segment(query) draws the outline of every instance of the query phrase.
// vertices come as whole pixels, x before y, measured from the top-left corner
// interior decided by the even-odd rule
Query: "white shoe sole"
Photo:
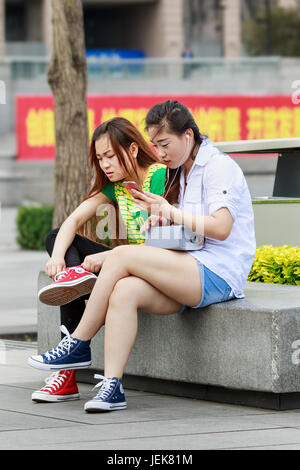
[[[28,365],[29,365],[37,369],[49,371],[50,370],[63,370],[76,369],[80,369],[89,367],[92,363],[92,361],[84,362],[80,363],[66,364],[61,365],[49,364],[38,361],[33,359],[34,358],[29,357],[27,361]]]
[[[97,276],[92,274],[85,277],[85,278],[58,284],[51,284],[41,289],[38,293],[38,297],[41,302],[45,304],[53,306],[57,306],[64,305],[84,295],[91,293],[97,279]]]
[[[115,404],[111,403],[92,401],[85,403],[84,410],[89,413],[93,413],[109,411],[120,410],[125,409],[127,408],[127,404],[126,402],[116,403]]]
[[[32,401],[41,402],[58,402],[76,400],[80,399],[80,395],[79,394],[59,395],[52,395],[45,392],[43,392],[37,391],[32,394]]]

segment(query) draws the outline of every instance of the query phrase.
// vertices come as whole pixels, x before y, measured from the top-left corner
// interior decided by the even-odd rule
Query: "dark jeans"
[[[82,264],[86,256],[109,250],[110,248],[95,242],[76,234],[73,242],[65,254],[65,262],[67,267],[78,266]],[[85,309],[85,300],[89,298],[89,295],[85,295],[71,302],[60,307],[61,315],[61,324],[66,326],[66,327],[71,334],[73,333],[80,321]],[[48,235],[46,241],[46,248],[49,255],[51,256],[53,251],[55,241],[59,229],[53,229]]]

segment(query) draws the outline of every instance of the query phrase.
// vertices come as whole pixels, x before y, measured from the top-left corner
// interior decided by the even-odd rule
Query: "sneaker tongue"
[[[79,266],[69,267],[65,270],[59,273],[55,276],[55,280],[58,281],[68,276],[69,276],[70,272],[73,271],[74,271],[79,274],[87,273],[89,271],[86,271],[81,265]]]
[[[85,269],[80,266],[76,267],[74,267],[73,270],[77,273],[85,273],[86,271]]]
[[[59,273],[55,276],[55,280],[60,280],[67,276],[69,273],[69,271],[67,270],[65,271],[63,271]]]

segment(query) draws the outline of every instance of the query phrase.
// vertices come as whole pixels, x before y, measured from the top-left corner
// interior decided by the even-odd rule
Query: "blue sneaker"
[[[122,384],[122,380],[119,378],[105,378],[104,376],[95,374],[94,378],[102,380],[93,389],[97,388],[101,386],[101,388],[97,395],[91,400],[86,403],[85,404],[84,408],[86,412],[97,412],[119,410],[127,408],[127,404],[125,399],[124,390]]]
[[[42,355],[38,355],[29,357],[28,362],[29,365],[35,368],[43,370],[57,370],[78,369],[85,368],[91,365],[91,359],[90,340],[86,341],[80,340],[71,336],[65,326],[61,325],[60,330],[66,335],[62,340],[57,347],[51,350]]]

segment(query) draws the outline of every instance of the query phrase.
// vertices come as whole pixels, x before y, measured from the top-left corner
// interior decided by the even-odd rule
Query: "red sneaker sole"
[[[80,397],[79,393],[75,394],[63,395],[54,395],[48,394],[44,392],[34,392],[32,395],[32,401],[39,402],[58,402],[76,400],[80,399]]]
[[[86,279],[83,281],[71,286],[69,285],[51,285],[41,289],[38,295],[41,302],[48,305],[54,306],[58,306],[66,304],[84,295],[91,293],[97,279],[98,278],[92,278]]]

